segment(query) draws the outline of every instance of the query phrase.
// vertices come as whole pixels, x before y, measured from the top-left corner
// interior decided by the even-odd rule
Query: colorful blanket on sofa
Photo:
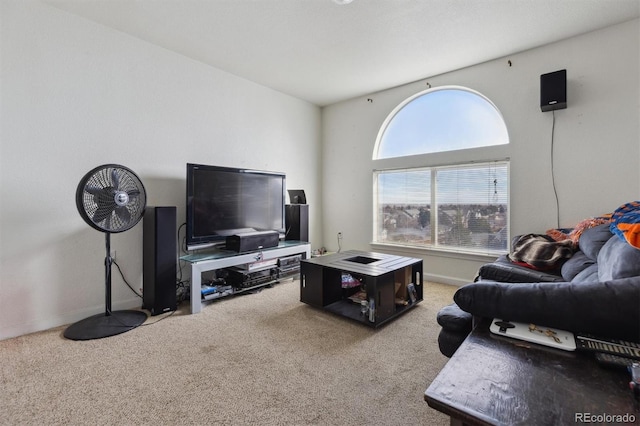
[[[542,270],[551,270],[560,266],[568,259],[572,256],[575,250],[573,242],[569,239],[561,241],[556,241],[549,236],[537,234],[527,234],[516,237],[512,243],[512,250],[508,257],[512,262]]]
[[[640,201],[632,201],[621,206],[613,213],[610,228],[611,232],[615,234],[624,241],[628,242],[632,247],[640,248]]]

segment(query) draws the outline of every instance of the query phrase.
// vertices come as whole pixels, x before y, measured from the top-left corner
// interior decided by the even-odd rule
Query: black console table
[[[317,257],[301,261],[300,270],[300,300],[310,305],[354,320],[372,327],[377,327],[404,313],[423,300],[423,265],[421,259],[377,253],[357,251],[348,251]],[[364,312],[361,304],[357,302],[358,296],[365,301]],[[345,286],[345,276],[350,279]],[[373,310],[369,309],[373,304]]]
[[[425,399],[431,407],[450,416],[452,425],[541,425],[608,424],[637,424],[640,420],[640,409],[629,388],[630,374],[623,370],[605,368],[597,363],[591,354],[582,352],[569,352],[492,334],[489,330],[489,321],[485,320],[476,327],[454,354],[425,392]]]

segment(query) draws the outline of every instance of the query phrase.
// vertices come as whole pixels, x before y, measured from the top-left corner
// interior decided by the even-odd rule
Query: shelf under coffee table
[[[300,301],[312,306],[362,323],[372,327],[377,327],[393,319],[414,307],[423,300],[423,265],[421,259],[378,253],[352,250],[313,258],[301,261],[300,274]],[[375,313],[371,322],[369,315],[361,313],[361,305],[353,301],[359,297],[367,301],[367,306],[373,301]]]

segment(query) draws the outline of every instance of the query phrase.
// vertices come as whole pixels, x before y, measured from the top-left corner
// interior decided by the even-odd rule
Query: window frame
[[[481,167],[487,169],[493,166],[506,168],[506,189],[507,195],[506,206],[507,212],[505,217],[507,230],[506,241],[507,250],[510,239],[510,199],[509,195],[510,187],[510,159],[500,159],[487,162],[476,162],[460,164],[435,166],[377,170],[373,170],[373,200],[374,208],[373,233],[374,237],[371,244],[417,249],[423,249],[441,251],[453,253],[463,253],[471,255],[496,256],[506,253],[506,249],[493,249],[488,247],[476,248],[448,245],[441,242],[439,236],[439,215],[440,207],[447,204],[440,201],[438,197],[438,173],[454,170],[462,170]],[[430,226],[430,244],[413,244],[405,242],[399,242],[381,241],[377,239],[379,235],[379,225],[382,218],[379,201],[378,178],[381,174],[390,173],[396,173],[401,171],[412,172],[429,172],[430,176],[429,198],[430,216],[429,223],[436,226]],[[395,204],[411,204],[399,202]],[[478,203],[468,203],[473,205]]]

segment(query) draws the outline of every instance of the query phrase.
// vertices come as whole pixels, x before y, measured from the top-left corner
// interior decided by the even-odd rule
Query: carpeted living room
[[[426,284],[424,293],[429,302],[421,304],[401,319],[375,330],[323,312],[300,303],[298,280],[288,280],[254,294],[212,301],[200,314],[190,315],[184,303],[176,313],[151,317],[143,326],[118,336],[88,341],[71,341],[62,337],[63,327],[0,341],[3,356],[2,385],[5,402],[0,410],[4,419],[13,424],[288,424],[294,425],[315,424],[448,424],[448,417],[428,408],[422,397],[426,385],[435,377],[446,361],[435,343],[439,329],[434,320],[438,308],[450,302],[454,287],[441,284]]]
[[[472,351],[452,356],[440,346],[439,311],[453,303],[458,290],[477,279],[482,268],[508,253],[513,236],[566,230],[637,199],[640,188],[640,0],[566,0],[453,2],[442,0],[216,0],[210,1],[4,0],[0,1],[0,294],[1,418],[8,424],[141,424],[390,425],[505,424],[487,412],[526,416],[536,408],[507,390],[506,378],[479,379],[484,357],[506,362],[517,358],[506,349],[495,357],[478,342],[488,337],[466,331],[461,339]],[[193,167],[270,178],[268,186],[234,200],[234,234],[198,233],[230,210],[193,203]],[[148,244],[149,213],[168,208],[176,215],[170,226],[172,307],[156,309],[146,253],[161,244]],[[123,333],[80,339],[73,326],[92,318],[120,318],[116,312],[135,312],[136,322]],[[276,244],[219,255],[248,227]],[[233,283],[228,271],[240,265],[245,278],[254,267],[272,274],[256,287]],[[354,271],[324,272],[331,259],[353,250]],[[291,209],[305,207],[304,236],[291,237]],[[538,387],[551,385],[567,368],[526,378]],[[385,257],[414,263],[390,274],[374,261]],[[481,102],[460,113],[437,96]],[[268,255],[293,252],[297,270],[273,279],[290,257]],[[546,100],[551,76],[562,75],[563,91]],[[466,414],[465,405],[486,394],[477,418]],[[585,419],[577,400],[567,403],[576,424]],[[537,416],[541,424],[563,424],[568,417]],[[214,191],[228,189],[235,177],[207,185]],[[563,398],[541,400],[562,414]],[[426,117],[408,114],[413,106],[431,107]],[[347,301],[349,313],[327,307],[336,300]],[[241,201],[251,198],[250,213],[239,215]],[[433,141],[420,131],[443,128]],[[401,133],[405,117],[419,118]],[[506,368],[493,368],[493,374],[515,375]],[[620,399],[629,395],[627,374]],[[467,402],[442,408],[447,399]],[[491,122],[498,133],[484,135]],[[330,280],[336,287],[313,287]],[[596,402],[582,411],[600,409]]]

